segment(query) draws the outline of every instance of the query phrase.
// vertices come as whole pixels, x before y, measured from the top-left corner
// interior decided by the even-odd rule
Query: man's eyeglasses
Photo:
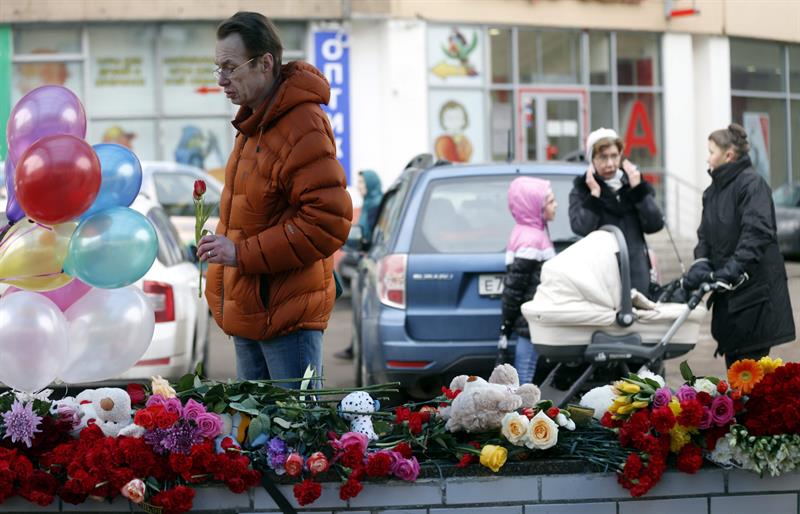
[[[231,69],[224,69],[220,67],[216,68],[212,73],[214,77],[218,80],[223,77],[227,79],[235,72],[242,67],[248,64],[257,58],[259,56],[256,56],[235,67]]]

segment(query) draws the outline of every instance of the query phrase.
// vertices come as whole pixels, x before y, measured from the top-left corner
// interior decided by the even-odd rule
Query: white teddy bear
[[[80,393],[76,398],[83,412],[80,429],[92,423],[96,424],[106,436],[115,437],[120,436],[141,437],[144,432],[144,428],[132,423],[132,413],[130,396],[125,390],[117,388],[99,388],[86,390]]]
[[[361,433],[365,435],[371,440],[378,440],[379,436],[375,433],[370,415],[379,408],[377,400],[375,400],[367,393],[363,391],[357,391],[349,394],[341,400],[340,407],[341,416],[346,420],[351,421],[351,431]]]
[[[524,384],[520,386],[516,369],[507,363],[494,368],[488,382],[480,377],[463,375],[455,377],[450,384],[450,390],[462,389],[461,393],[454,399],[449,407],[440,410],[440,415],[447,419],[446,428],[452,432],[463,431],[474,433],[500,429],[505,414],[527,407],[533,407],[539,402],[541,394],[538,387],[533,384]]]

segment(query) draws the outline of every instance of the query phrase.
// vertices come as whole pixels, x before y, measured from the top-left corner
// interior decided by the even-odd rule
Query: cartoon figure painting
[[[175,151],[175,161],[182,164],[191,165],[200,168],[205,168],[205,160],[212,152],[216,153],[221,162],[225,162],[222,158],[216,136],[212,131],[208,131],[207,137],[201,129],[193,125],[187,125],[182,128],[180,140]]]
[[[136,137],[136,133],[125,131],[120,125],[113,125],[104,131],[102,137],[102,143],[112,143],[121,145],[129,149],[133,150],[133,145],[132,140]]]
[[[470,56],[475,50],[478,45],[478,31],[473,29],[469,41],[459,28],[453,27],[448,35],[446,43],[441,43],[441,50],[444,54],[445,58],[433,66],[431,70],[433,74],[443,79],[450,77],[478,77],[478,72],[476,66],[470,61]]]
[[[452,162],[469,162],[473,151],[472,145],[465,133],[469,124],[469,116],[465,106],[454,100],[449,100],[443,104],[439,112],[439,122],[444,133],[436,138],[434,145],[435,156],[439,159],[443,159]]]

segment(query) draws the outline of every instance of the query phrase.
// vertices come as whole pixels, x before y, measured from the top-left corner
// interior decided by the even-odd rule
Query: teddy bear
[[[356,391],[349,394],[342,399],[339,406],[340,415],[344,419],[351,422],[351,431],[360,433],[366,436],[371,440],[378,440],[379,437],[374,430],[371,415],[373,413],[379,409],[379,402],[375,400],[367,393],[363,391]]]
[[[533,407],[539,402],[541,394],[538,387],[533,384],[524,384],[520,386],[516,369],[509,364],[502,364],[494,369],[488,381],[480,377],[463,375],[457,376],[451,381],[450,389],[454,391],[460,389],[461,393],[453,400],[450,406],[440,410],[440,415],[447,420],[446,429],[452,432],[463,431],[473,433],[490,431],[500,429],[504,415],[525,407]]]
[[[130,396],[125,390],[117,388],[99,388],[97,389],[88,389],[81,392],[76,398],[82,412],[81,422],[77,429],[81,429],[90,424],[96,424],[106,436],[115,437],[119,436],[140,437],[144,434],[144,428],[132,423],[132,413]]]

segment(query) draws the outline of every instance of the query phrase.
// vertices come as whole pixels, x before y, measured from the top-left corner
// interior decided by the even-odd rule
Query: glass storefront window
[[[511,60],[512,51],[511,44],[511,30],[507,29],[493,28],[488,29],[490,45],[491,57],[491,79],[493,83],[513,83]]]
[[[54,62],[19,62],[13,64],[12,81],[12,104],[16,103],[20,98],[30,91],[40,86],[49,84],[65,86],[75,93],[78,97],[84,100],[82,66],[81,62],[52,61]]]
[[[791,124],[790,133],[793,137],[792,142],[792,181],[800,184],[800,138],[797,137],[800,136],[800,101],[791,101]]]
[[[789,53],[790,91],[794,93],[800,92],[800,45],[789,45]],[[796,115],[800,116],[800,112]]]
[[[590,50],[589,65],[589,78],[591,84],[596,84],[603,85],[611,83],[610,69],[610,37],[608,32],[589,32],[589,46]]]
[[[611,93],[597,92],[592,92],[590,98],[590,126],[589,130],[594,130],[601,127],[609,128],[613,126],[612,103],[612,97]]]
[[[16,25],[13,38],[15,55],[67,54],[77,54],[82,53],[81,36],[81,28],[74,26],[22,26]]]
[[[89,31],[90,48],[88,96],[91,103],[92,116],[109,116],[132,115],[146,116],[155,114],[155,70],[154,65],[155,43],[155,27],[151,25],[134,25],[130,26],[113,26],[91,27]]]
[[[580,82],[579,33],[563,31],[541,31],[540,37],[542,52],[542,72],[537,82],[556,84],[576,84]]]
[[[513,134],[513,91],[509,90],[496,90],[490,92],[491,118],[491,159],[502,161],[508,159],[509,144],[511,147],[511,151],[512,159],[515,153],[514,148],[515,140]],[[509,141],[509,134],[512,135]]]
[[[163,159],[194,166],[210,171],[214,171],[224,167],[231,150],[234,136],[229,121],[225,118],[196,118],[194,119],[166,120],[162,121],[162,131]]]
[[[769,183],[774,190],[788,180],[787,166],[788,155],[786,141],[786,101],[779,99],[770,99],[739,97],[732,97],[732,117],[735,122],[741,124],[747,132],[749,141],[751,146],[750,155],[754,167]]]
[[[661,84],[660,77],[660,52],[658,34],[646,34],[617,32],[617,76],[619,85],[632,86],[656,86]]]
[[[730,43],[731,75],[731,89],[736,90],[785,91],[784,71],[784,57],[782,45],[778,43],[731,38]]]
[[[518,53],[519,79],[521,83],[533,83],[538,72],[539,66],[537,35],[535,31],[529,30],[519,30],[518,35]]]
[[[305,47],[306,27],[305,23],[295,22],[277,22],[276,25],[284,50],[284,55],[291,53],[302,52]],[[214,26],[211,32],[216,33]],[[287,62],[287,58],[283,58],[284,63]]]
[[[156,130],[156,125],[154,120],[119,119],[115,120],[89,121],[86,140],[89,144],[110,143],[119,144],[128,148],[141,160],[158,160]],[[167,160],[171,160],[168,155],[163,157]]]
[[[624,155],[633,162],[642,168],[663,166],[662,126],[663,122],[661,100],[661,95],[656,93],[619,93],[619,120],[620,128],[619,133],[625,144]]]
[[[197,24],[167,24],[162,27],[161,38],[161,60],[159,64],[162,73],[163,111],[169,115],[224,114],[229,115],[233,109],[212,74],[214,68],[214,54],[216,42],[216,33],[214,24]]]

